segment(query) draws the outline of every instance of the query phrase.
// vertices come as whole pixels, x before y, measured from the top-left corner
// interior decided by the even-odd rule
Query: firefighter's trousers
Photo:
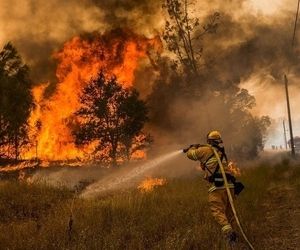
[[[218,189],[213,191],[209,193],[208,198],[209,204],[213,217],[222,228],[222,232],[225,233],[232,229],[232,223],[234,223],[234,218],[233,214],[227,194],[225,187],[224,189]],[[233,190],[231,189],[232,196],[234,197]]]

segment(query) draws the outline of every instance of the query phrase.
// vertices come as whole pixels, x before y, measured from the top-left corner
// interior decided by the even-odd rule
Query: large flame
[[[32,90],[36,101],[37,107],[32,113],[30,120],[31,126],[35,127],[35,131],[31,137],[36,144],[26,155],[26,159],[36,157],[46,160],[55,160],[76,159],[87,157],[87,153],[90,152],[89,148],[81,149],[76,148],[70,129],[70,125],[74,113],[79,107],[79,97],[83,88],[91,78],[97,74],[102,69],[108,76],[115,75],[120,83],[125,87],[131,87],[134,83],[134,75],[140,60],[147,57],[150,50],[161,51],[161,43],[158,37],[151,39],[133,33],[127,30],[115,30],[101,35],[94,35],[86,38],[76,37],[65,43],[62,50],[53,55],[59,62],[56,73],[58,81],[55,91],[48,100],[44,98],[44,92],[47,85],[41,85]]]

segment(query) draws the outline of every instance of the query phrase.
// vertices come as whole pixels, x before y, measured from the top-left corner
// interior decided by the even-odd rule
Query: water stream
[[[162,155],[152,160],[132,169],[128,172],[121,175],[107,177],[101,180],[86,187],[86,189],[82,192],[80,196],[86,198],[92,197],[103,192],[109,191],[111,190],[116,189],[129,182],[129,181],[141,176],[146,172],[157,167],[163,163],[175,157],[181,153],[182,152],[181,150]]]

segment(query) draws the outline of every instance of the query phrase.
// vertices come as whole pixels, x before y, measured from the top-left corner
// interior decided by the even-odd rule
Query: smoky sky
[[[150,0],[146,1],[142,0],[130,0],[132,1],[116,0],[105,1],[97,0],[92,0],[95,5],[103,11],[103,22],[106,23],[109,28],[118,28],[123,26],[132,28],[136,32],[151,35],[156,29],[160,29],[160,25],[162,24],[162,17],[161,8],[163,1],[157,0]]]
[[[55,62],[52,57],[53,52],[60,49],[65,42],[74,36],[82,34],[96,31],[101,33],[109,29],[128,26],[139,33],[144,33],[150,35],[156,27],[157,21],[157,14],[161,5],[158,1],[116,1],[112,0],[108,1],[84,0],[83,1],[71,0],[66,1],[54,0],[47,1],[41,0],[2,0],[0,3],[0,43],[2,47],[6,42],[12,41],[19,51],[30,68],[32,77],[35,82],[40,82],[55,81]]]
[[[64,42],[77,35],[97,31],[101,33],[107,30],[122,27],[131,28],[136,32],[150,37],[162,32],[164,24],[164,13],[161,7],[164,1],[160,0],[111,0],[107,1],[93,0],[85,0],[81,1],[73,0],[64,1],[54,0],[47,1],[39,0],[1,0],[0,5],[0,42],[2,46],[5,42],[12,41],[31,68],[33,78],[36,83],[55,79],[55,62],[51,55],[62,47]],[[252,72],[254,64],[260,64],[267,65],[276,58],[282,59],[276,64],[281,68],[286,64],[285,60],[287,57],[290,63],[298,59],[289,48],[292,32],[294,17],[293,0],[282,1],[280,8],[267,16],[258,10],[248,8],[244,6],[250,6],[256,3],[261,7],[261,2],[252,0],[234,1],[192,1],[191,15],[204,17],[215,11],[221,12],[221,22],[218,34],[207,40],[205,48],[209,56],[211,51],[220,51],[223,57],[227,57],[229,66],[238,64],[234,58],[239,58],[242,70],[238,68],[225,70],[237,75]],[[271,68],[272,74],[276,74],[279,70],[275,67]],[[246,67],[249,72],[245,72]]]
[[[266,100],[259,115],[267,115],[275,112],[284,114],[284,108],[273,110],[274,105],[270,105],[268,100],[274,101],[283,100],[280,86],[284,74],[288,74],[290,82],[294,89],[299,89],[297,80],[300,76],[299,59],[300,26],[296,33],[296,43],[293,49],[291,44],[297,1],[293,0],[203,0],[190,0],[190,12],[193,17],[200,17],[201,24],[200,29],[208,16],[215,12],[220,12],[219,26],[216,33],[207,36],[196,46],[203,46],[203,57],[205,61],[213,61],[212,66],[203,69],[204,73],[203,84],[210,86],[223,86],[224,91],[230,88],[239,86],[249,79],[254,79],[259,84],[267,86],[261,91],[255,91],[255,97]],[[57,82],[55,75],[57,63],[52,55],[63,47],[63,44],[75,36],[97,32],[102,33],[117,28],[124,27],[132,30],[147,37],[152,37],[163,32],[166,14],[162,8],[163,0],[69,0],[65,1],[55,0],[0,0],[0,47],[10,40],[14,44],[31,70],[31,78],[36,84],[50,81],[54,87]],[[214,124],[215,114],[220,114],[220,105],[207,101],[206,105],[211,107],[210,118],[203,120],[202,112],[206,112],[207,108],[202,102],[193,100],[186,100],[179,97],[170,108],[171,117],[176,127],[182,127],[183,136],[192,139],[194,135],[188,133],[191,123],[198,134],[210,129]],[[136,84],[143,97],[152,92],[151,83],[161,76],[157,71],[152,71],[150,63],[140,67],[136,73]],[[161,68],[159,72],[163,72],[163,76],[169,75],[166,69]],[[159,98],[158,107],[162,106],[166,100]],[[295,107],[299,107],[292,95],[291,102]],[[223,130],[231,130],[228,124],[224,124]],[[164,117],[158,122],[162,123],[169,117]],[[182,114],[186,115],[183,123]],[[163,91],[163,85],[158,91]],[[204,123],[197,127],[200,121]],[[161,135],[161,141],[166,138]],[[165,52],[167,58],[170,54]],[[251,85],[254,89],[258,87]]]
[[[32,79],[36,83],[51,81],[55,84],[56,80],[55,74],[56,62],[52,56],[54,52],[60,50],[65,42],[78,35],[95,32],[103,33],[108,30],[121,27],[131,28],[134,32],[150,37],[162,34],[166,14],[161,7],[164,1],[160,0],[109,0],[105,1],[99,0],[70,0],[66,1],[52,0],[47,1],[41,0],[1,0],[0,5],[0,45],[2,46],[10,40],[17,48],[26,63],[30,66]],[[191,0],[190,10],[191,15],[200,17],[202,22],[209,15],[216,11],[221,15],[219,27],[216,34],[212,34],[206,37],[201,43],[204,49],[204,59],[209,60],[214,60],[213,75],[207,78],[207,84],[212,85],[217,82],[223,82],[225,89],[229,83],[236,85],[256,74],[272,78],[272,84],[280,83],[283,73],[287,72],[296,78],[300,75],[299,62],[299,32],[296,33],[296,46],[291,50],[291,43],[296,7],[296,2],[292,0],[279,1],[241,0],[207,1]],[[137,80],[153,79],[157,76],[144,77],[149,74],[148,66],[143,66],[137,73]],[[147,84],[141,84],[148,94],[151,89]],[[148,72],[143,73],[143,68]],[[296,81],[290,82],[297,85]]]

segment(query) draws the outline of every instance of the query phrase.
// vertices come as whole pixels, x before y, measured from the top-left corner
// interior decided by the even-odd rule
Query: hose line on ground
[[[251,250],[255,250],[254,248],[248,239],[242,227],[238,217],[237,214],[234,204],[232,196],[229,188],[228,183],[223,165],[220,159],[219,155],[213,147],[211,147],[217,159],[218,163],[219,164],[223,179],[224,179],[224,182],[228,197],[233,213],[238,226],[240,230],[243,237],[247,243]]]

